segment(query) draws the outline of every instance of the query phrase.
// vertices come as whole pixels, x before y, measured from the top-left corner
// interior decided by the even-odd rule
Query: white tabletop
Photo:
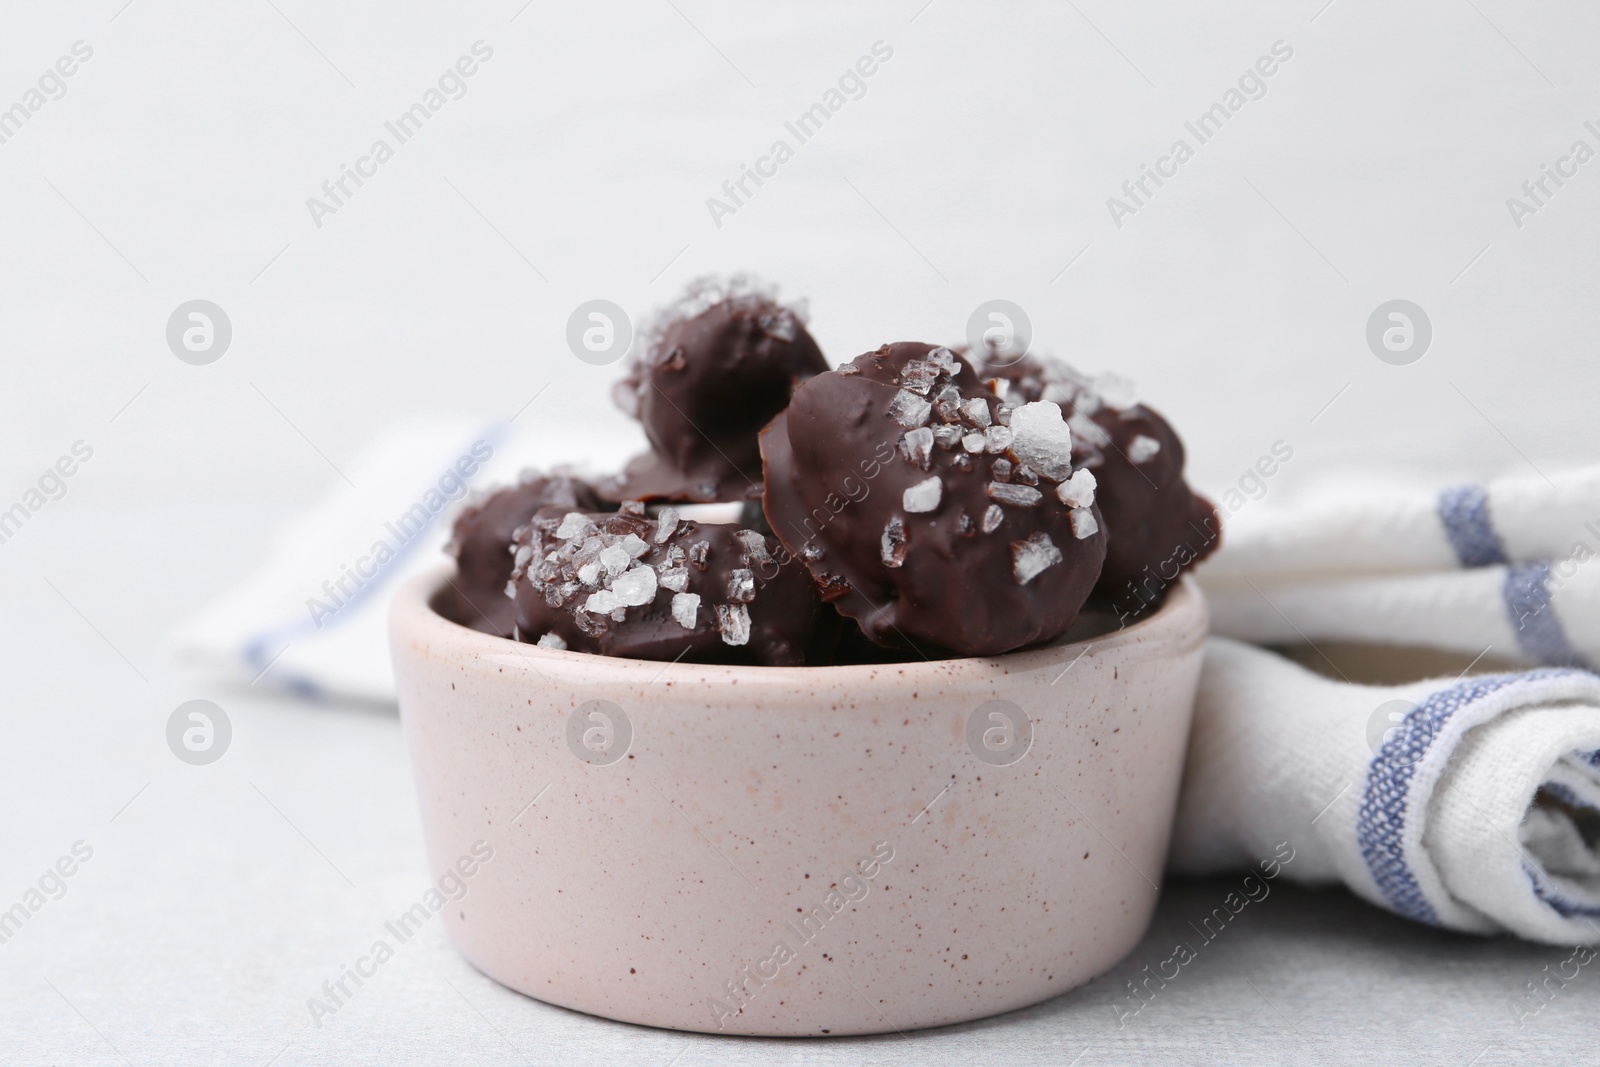
[[[79,441],[94,454],[0,546],[0,910],[18,902],[79,841],[93,853],[0,949],[0,1063],[730,1063],[761,1059],[813,1063],[1577,1063],[1591,1059],[1600,982],[1591,963],[1519,1025],[1514,1008],[1570,951],[1432,933],[1332,892],[1278,888],[1123,1027],[1124,984],[1227,892],[1227,882],[1168,884],[1153,931],[1126,963],[1089,987],[1026,1012],[933,1033],[803,1043],[730,1041],[627,1027],[538,1004],[479,977],[429,928],[320,1028],[305,1005],[427,882],[413,791],[393,708],[306,705],[264,687],[211,687],[172,665],[165,635],[258,564],[278,523],[332,489],[363,440],[404,415],[443,408],[508,417],[530,400],[556,457],[639,438],[605,396],[617,369],[578,363],[562,340],[572,308],[595,296],[647,310],[699,272],[753,267],[810,300],[815,334],[836,362],[890,339],[958,340],[979,301],[1003,296],[1030,311],[1039,347],[1132,377],[1183,431],[1197,482],[1224,491],[1282,440],[1295,454],[1267,486],[1268,507],[1329,474],[1478,478],[1592,458],[1599,162],[1588,162],[1517,219],[1506,202],[1583,140],[1598,149],[1593,5],[1260,3],[1114,5],[1110,3],[806,5],[760,14],[730,3],[238,4],[107,0],[0,14],[0,114],[20,100],[29,117],[0,144],[1,511],[19,501]],[[719,228],[705,204],[881,40],[893,58]],[[481,39],[494,56],[319,227],[306,206]],[[1107,205],[1281,40],[1293,56],[1118,227]],[[199,696],[224,705],[236,731],[226,757],[204,768],[178,762],[163,738],[173,708]],[[235,330],[230,351],[208,367],[179,362],[163,334],[175,307],[197,297],[222,305]],[[1396,297],[1421,304],[1435,328],[1428,354],[1408,367],[1380,362],[1364,338],[1373,309]],[[93,54],[58,84],[45,75],[81,40]]]

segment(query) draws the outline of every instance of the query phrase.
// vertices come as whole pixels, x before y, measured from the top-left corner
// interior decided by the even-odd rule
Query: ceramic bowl
[[[478,633],[441,617],[433,606],[451,573],[443,568],[409,583],[391,608],[391,645],[431,866],[452,892],[443,912],[450,935],[469,962],[500,983],[540,1000],[617,1020],[683,1030],[781,1036],[866,1034],[950,1024],[1020,1008],[1060,994],[1113,967],[1143,936],[1155,905],[1177,797],[1208,618],[1199,589],[1185,578],[1152,617],[1120,630],[1088,617],[1059,645],[997,657],[883,666],[788,668],[664,664],[545,649]]]

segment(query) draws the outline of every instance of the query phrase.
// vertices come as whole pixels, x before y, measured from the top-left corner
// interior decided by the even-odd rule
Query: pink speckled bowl
[[[1151,619],[1097,637],[1087,620],[1070,643],[1006,656],[889,666],[779,668],[672,665],[549,650],[480,634],[446,620],[430,606],[450,573],[440,569],[407,585],[391,609],[391,641],[432,869],[471,871],[463,898],[443,908],[448,930],[465,957],[494,980],[541,1000],[618,1020],[678,1029],[783,1036],[860,1034],[950,1024],[1020,1008],[1060,994],[1113,967],[1142,937],[1153,911],[1174,811],[1208,619],[1200,592],[1186,578]],[[1008,727],[1007,705],[1026,712]]]

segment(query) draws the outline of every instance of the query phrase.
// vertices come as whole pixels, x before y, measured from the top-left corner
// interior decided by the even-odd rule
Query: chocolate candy
[[[1212,553],[1220,542],[1220,522],[1213,505],[1190,489],[1183,477],[1185,453],[1180,439],[1167,421],[1154,410],[1135,402],[1130,384],[1114,376],[1089,377],[1058,361],[1027,357],[1012,365],[984,370],[1009,402],[1047,400],[1059,403],[1073,432],[1074,461],[1093,473],[1109,539],[1105,564],[1093,596],[1110,603],[1125,617],[1161,600],[1166,588],[1188,567]]]
[[[1089,475],[1073,469],[1069,431],[1054,403],[1004,405],[950,349],[917,343],[897,343],[863,355],[838,370],[811,378],[796,390],[789,407],[760,436],[766,471],[764,506],[775,535],[809,567],[826,600],[857,623],[871,642],[927,655],[993,655],[1052,640],[1070,628],[1100,571],[1107,547]]]
[[[802,665],[816,636],[823,605],[806,569],[781,554],[781,546],[757,532],[736,526],[683,520],[670,506],[649,519],[641,502],[626,502],[619,513],[570,512],[559,516],[545,512],[518,531],[513,546],[516,637],[542,646],[638,659],[775,666]]]
[[[452,539],[445,549],[457,560],[457,571],[442,606],[446,616],[476,630],[511,637],[514,612],[505,591],[512,572],[511,544],[514,531],[545,507],[556,508],[562,513],[573,510],[600,510],[601,504],[588,484],[561,473],[546,475],[526,471],[519,483],[466,505],[454,523]]]
[[[653,450],[630,461],[622,475],[597,484],[604,499],[704,502],[758,497],[763,477],[756,434],[787,404],[796,383],[829,369],[822,353],[804,327],[801,312],[777,303],[770,292],[738,277],[726,286],[703,280],[645,331],[643,354],[615,391],[619,406],[640,420]]]

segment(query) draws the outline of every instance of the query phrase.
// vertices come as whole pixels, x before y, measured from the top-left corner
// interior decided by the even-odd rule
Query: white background
[[[534,1062],[594,1055],[665,1063],[684,1041],[579,1019],[497,991],[441,946],[402,962],[332,1026],[310,1029],[303,1000],[425,883],[409,780],[392,711],[300,707],[259,695],[201,693],[169,664],[164,633],[256,566],[278,521],[331,490],[366,438],[405,416],[443,410],[507,418],[545,389],[519,421],[543,428],[553,458],[623,455],[640,438],[607,398],[618,369],[580,364],[563,341],[572,308],[600,296],[643,314],[703,272],[753,269],[810,302],[813,333],[835,363],[891,339],[959,340],[976,304],[1000,296],[1029,310],[1038,348],[1131,377],[1183,432],[1198,485],[1220,492],[1280,439],[1295,449],[1263,507],[1302,492],[1324,474],[1440,479],[1559,468],[1593,454],[1599,159],[1516,228],[1505,202],[1600,120],[1593,6],[1482,1],[982,5],[958,0],[753,7],[702,1],[426,3],[8,3],[0,16],[0,108],[10,106],[79,39],[95,54],[0,152],[0,509],[80,439],[95,456],[0,552],[0,660],[7,738],[0,761],[0,907],[78,838],[93,841],[97,856],[0,956],[0,1060],[14,1062],[264,1062],[297,1063],[512,1056],[494,1028],[511,1033]],[[704,203],[881,39],[894,57],[745,207],[716,227]],[[338,214],[315,226],[305,203],[480,39],[494,57]],[[1114,226],[1105,203],[1281,39],[1294,57],[1138,214]],[[936,1040],[1049,1063],[1120,1046],[1104,1008],[1063,1029],[1066,1015],[1039,1012]],[[1485,969],[1472,1021],[1408,1038],[1456,1063],[1505,1038],[1502,998],[1559,956],[1533,955]],[[160,732],[172,707],[197,694],[226,699],[236,725],[235,753],[202,773],[172,760]],[[1251,1024],[1177,1026],[1160,1039],[1170,1057],[1272,1057],[1281,1023],[1245,993]],[[1426,357],[1405,368],[1380,363],[1363,339],[1371,310],[1397,296],[1422,305],[1436,332]],[[165,346],[167,316],[193,297],[216,301],[233,320],[233,347],[213,366],[184,365]],[[1297,1026],[1329,1048],[1387,1009],[1414,1024],[1439,1007],[1400,985],[1336,1027],[1302,989]],[[919,1045],[839,1046],[789,1057],[917,1057]],[[1462,948],[1424,940],[1400,967]],[[1195,1018],[1227,1018],[1225,990]],[[695,1056],[728,1058],[730,1046],[699,1045]]]

